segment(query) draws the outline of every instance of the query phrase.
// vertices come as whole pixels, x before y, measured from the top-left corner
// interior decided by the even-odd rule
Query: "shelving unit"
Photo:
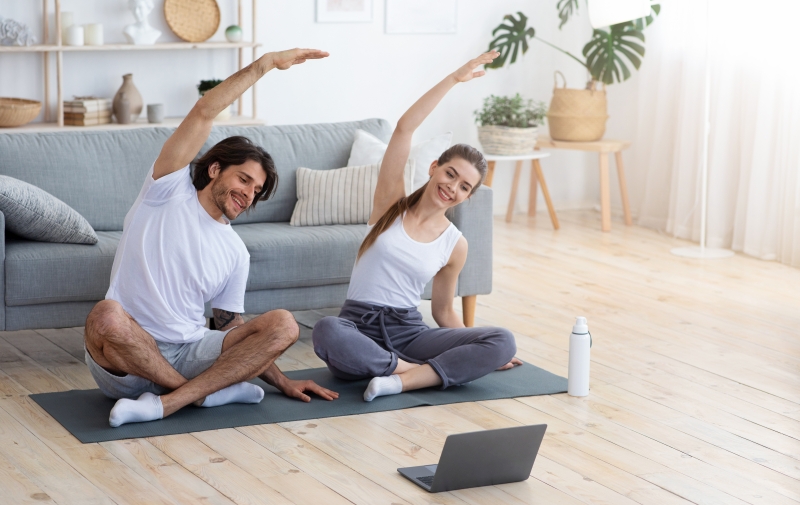
[[[29,46],[0,46],[0,53],[38,52],[43,54],[44,74],[44,110],[45,124],[37,123],[17,130],[30,131],[34,129],[51,130],[58,128],[72,128],[64,125],[63,94],[63,75],[64,69],[63,52],[130,51],[164,51],[210,49],[238,49],[238,70],[244,68],[244,51],[249,48],[252,52],[252,61],[257,60],[257,50],[261,45],[256,40],[257,0],[252,0],[252,42],[202,42],[198,43],[186,42],[162,43],[150,45],[116,44],[108,44],[96,46],[70,46],[62,44],[61,11],[61,0],[47,0],[43,0],[43,23],[42,44]],[[233,125],[238,124],[261,124],[257,117],[257,100],[256,89],[254,85],[251,89],[252,99],[252,115],[248,117],[243,115],[243,97],[238,98],[238,115],[221,123]],[[50,98],[50,68],[49,59],[50,53],[55,53],[56,61],[56,74],[57,108],[55,122],[51,123]],[[54,1],[56,44],[47,44],[50,38],[49,29],[49,3]],[[243,21],[242,0],[237,0],[238,25],[242,26]],[[94,127],[73,127],[83,129],[91,128],[100,129],[128,126],[111,123]],[[145,125],[138,123],[132,127],[140,127]]]

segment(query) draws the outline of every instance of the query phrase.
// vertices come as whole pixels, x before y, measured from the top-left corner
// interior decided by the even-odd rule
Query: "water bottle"
[[[568,394],[577,397],[588,396],[589,390],[590,354],[591,342],[591,336],[588,329],[587,321],[585,317],[577,317],[575,325],[570,336],[569,355],[568,378]]]

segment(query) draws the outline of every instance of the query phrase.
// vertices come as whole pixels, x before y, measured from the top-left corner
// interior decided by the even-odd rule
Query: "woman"
[[[478,189],[486,174],[487,162],[479,151],[461,143],[448,149],[429,168],[430,181],[409,196],[405,196],[403,174],[410,151],[413,133],[453,86],[484,75],[485,71],[474,71],[479,66],[489,63],[500,54],[492,51],[472,60],[450,75],[421,97],[399,120],[383,159],[366,236],[360,247],[353,271],[346,301],[338,317],[327,317],[316,323],[313,333],[314,350],[335,376],[351,381],[374,376],[363,396],[366,402],[377,397],[427,387],[460,385],[479,378],[496,369],[504,370],[523,363],[515,357],[516,347],[513,335],[503,328],[465,328],[452,306],[458,277],[467,257],[467,241],[445,215],[446,211],[462,202]],[[418,309],[422,290],[433,277],[432,314],[440,328],[431,329],[423,321]]]

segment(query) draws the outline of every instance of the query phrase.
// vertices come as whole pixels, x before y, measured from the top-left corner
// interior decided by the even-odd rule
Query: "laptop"
[[[403,468],[398,469],[399,473],[429,492],[438,492],[523,481],[528,478],[545,433],[547,424],[540,424],[482,431],[451,435],[447,438],[438,464]]]

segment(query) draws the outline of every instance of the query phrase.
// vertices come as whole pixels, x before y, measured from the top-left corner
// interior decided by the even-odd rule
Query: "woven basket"
[[[0,127],[15,127],[24,125],[33,120],[39,113],[42,106],[41,102],[32,100],[17,98],[0,98]]]
[[[604,135],[606,122],[608,118],[606,94],[605,90],[587,89],[566,89],[566,78],[557,70],[556,74],[553,95],[547,115],[551,139],[565,141],[592,141],[601,139]],[[558,74],[564,79],[564,86],[559,89],[558,85]]]
[[[533,151],[536,143],[538,128],[534,127],[524,128],[520,128],[492,125],[478,127],[478,133],[479,139],[485,154],[502,155],[516,155],[529,153]]]
[[[164,15],[170,29],[182,40],[190,42],[202,42],[212,37],[220,26],[220,10],[216,0],[164,0]]]

